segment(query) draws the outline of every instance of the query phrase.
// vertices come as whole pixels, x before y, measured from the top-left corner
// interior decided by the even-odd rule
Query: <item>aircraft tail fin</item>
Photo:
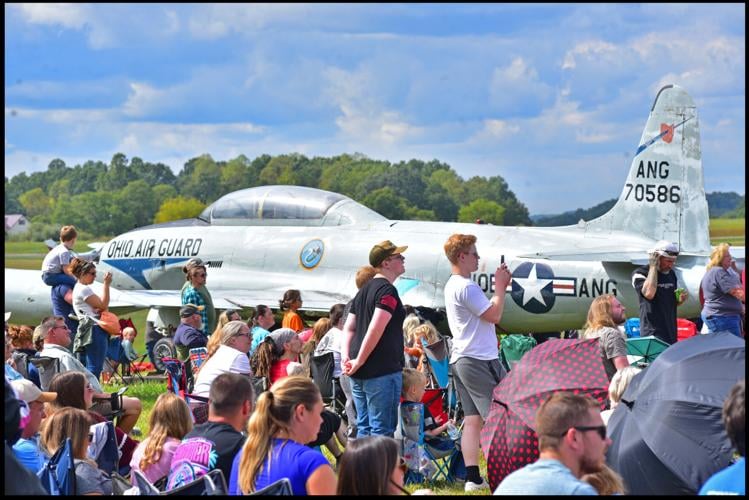
[[[635,153],[624,188],[616,204],[606,214],[585,224],[586,233],[606,233],[616,230],[626,231],[654,240],[667,240],[679,243],[680,252],[697,253],[710,252],[709,217],[704,187],[698,117],[694,101],[685,90],[675,85],[667,85],[660,89],[656,97],[638,147]]]

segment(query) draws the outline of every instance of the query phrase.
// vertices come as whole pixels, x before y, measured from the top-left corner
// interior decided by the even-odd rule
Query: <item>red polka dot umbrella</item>
[[[602,363],[598,340],[561,339],[544,342],[527,353],[495,388],[489,414],[481,433],[481,446],[487,461],[488,478],[492,491],[510,473],[536,460],[539,456],[537,436],[535,430],[535,414],[540,405],[552,394],[559,391],[567,391],[577,394],[588,394],[600,402],[603,409],[607,396],[609,382]]]

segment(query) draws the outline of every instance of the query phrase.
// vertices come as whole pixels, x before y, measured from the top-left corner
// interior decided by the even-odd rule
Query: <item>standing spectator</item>
[[[181,300],[183,305],[192,304],[205,307],[201,310],[202,322],[202,333],[207,337],[209,332],[213,332],[216,327],[216,316],[211,295],[206,286],[207,278],[206,266],[200,258],[194,258],[189,260],[182,269],[186,276],[186,281],[181,290]]]
[[[113,495],[112,481],[106,473],[98,468],[96,462],[88,458],[87,453],[88,446],[91,439],[90,427],[92,423],[85,411],[75,408],[68,407],[62,409],[46,419],[42,429],[41,444],[49,456],[53,455],[58,449],[64,445],[66,438],[70,438],[72,442],[72,452],[75,464],[75,495]]]
[[[301,317],[296,311],[301,307],[303,302],[301,296],[300,291],[295,289],[290,289],[285,292],[283,298],[279,302],[281,311],[285,311],[282,322],[282,327],[291,329],[298,333],[302,332],[305,327],[304,323]]]
[[[587,395],[577,395],[567,392],[556,392],[541,405],[536,414],[536,427],[540,455],[537,461],[511,473],[502,481],[495,491],[494,495],[597,495],[596,491],[591,485],[580,480],[583,475],[600,472],[605,466],[605,453],[611,442],[606,436],[606,428],[601,418],[598,403]]]
[[[408,246],[399,247],[387,240],[373,246],[369,255],[369,263],[376,271],[375,276],[362,287],[355,296],[345,324],[342,348],[342,368],[344,373],[351,377],[352,389],[357,415],[357,436],[382,435],[393,437],[398,419],[398,407],[402,385],[402,370],[404,366],[403,348],[404,344],[402,325],[406,314],[394,282],[405,270],[403,253]]]
[[[745,461],[746,436],[745,431],[746,422],[745,415],[746,406],[745,399],[745,379],[741,379],[731,390],[723,406],[722,415],[727,434],[740,456],[733,464],[711,476],[699,491],[699,495],[745,495],[745,482],[746,478]]]
[[[145,344],[149,359],[153,365],[156,372],[158,373],[161,371],[157,368],[157,364],[153,349],[155,345],[162,337],[161,333],[156,328],[156,323],[159,317],[158,309],[154,308],[150,308],[147,314],[146,321],[146,331]]]
[[[68,265],[73,257],[72,250],[76,243],[78,235],[76,229],[72,224],[61,228],[60,233],[60,243],[47,253],[44,258],[41,269],[42,273],[42,279],[46,285],[53,287],[59,285],[66,285],[71,288],[75,287],[76,279],[68,269]]]
[[[73,308],[79,319],[79,328],[76,340],[76,348],[79,344],[82,348],[87,369],[98,379],[102,370],[109,343],[109,334],[94,321],[83,323],[82,318],[88,318],[99,319],[101,312],[108,310],[110,295],[110,286],[112,279],[112,272],[106,272],[104,276],[102,293],[101,297],[94,292],[90,285],[96,280],[96,267],[92,262],[88,262],[76,257],[71,261],[70,266],[71,271],[78,280],[73,289]],[[88,327],[83,326],[87,323]]]
[[[270,334],[270,329],[275,325],[275,318],[271,309],[265,305],[257,305],[252,320],[252,327],[251,332],[253,339],[250,351],[250,355],[253,356],[257,348],[266,336]]]
[[[477,239],[474,235],[452,234],[443,247],[451,266],[452,274],[444,287],[445,303],[448,323],[453,336],[453,343],[450,364],[458,396],[465,414],[461,445],[467,471],[465,491],[475,491],[489,486],[479,473],[480,433],[489,410],[493,389],[506,374],[499,361],[499,352],[495,326],[502,318],[505,299],[505,290],[511,279],[510,271],[504,263],[495,271],[495,292],[490,301],[479,287],[469,276],[478,269],[479,257],[475,244]]]
[[[677,340],[676,308],[689,298],[685,289],[676,300],[677,280],[673,267],[679,254],[678,244],[662,240],[657,242],[654,248],[649,255],[649,264],[635,269],[632,274],[632,284],[636,291],[639,300],[640,336],[654,336],[670,344],[674,344]]]
[[[215,352],[208,352],[208,357],[201,368],[195,382],[194,393],[201,396],[208,396],[212,382],[220,373],[237,373],[251,376],[252,372],[247,354],[252,339],[249,328],[243,321],[231,321],[224,326],[220,333],[220,344]]]
[[[192,430],[192,418],[189,407],[185,401],[174,393],[167,392],[159,395],[154,405],[149,418],[150,431],[148,437],[140,443],[134,452],[130,463],[131,471],[140,471],[151,483],[155,483],[168,475],[173,455],[185,435]],[[131,474],[132,485],[137,485],[135,476]]]
[[[50,391],[57,393],[57,398],[45,406],[48,417],[66,407],[71,407],[86,411],[92,423],[100,423],[108,420],[95,409],[94,399],[96,392],[83,374],[79,372],[69,371],[55,376],[50,383]],[[134,451],[140,442],[132,438],[119,427],[115,427],[115,435],[120,453],[119,467],[128,468]]]
[[[315,440],[322,420],[323,403],[318,388],[310,379],[303,377],[287,377],[258,396],[256,408],[247,427],[247,439],[242,449],[235,457],[228,483],[230,495],[245,494],[259,490],[282,478],[289,478],[294,495],[333,495],[336,491],[337,478],[328,461],[322,453],[305,445]]]
[[[29,419],[22,431],[21,437],[13,446],[13,452],[20,463],[35,474],[44,466],[45,459],[39,448],[38,433],[44,414],[44,404],[54,401],[58,395],[53,392],[43,392],[29,380],[22,379],[10,382],[18,397],[29,406]]]
[[[728,243],[721,243],[713,249],[710,260],[707,266],[707,271],[700,284],[705,300],[702,315],[711,333],[722,331],[729,331],[738,337],[742,337],[741,317],[745,301],[745,296],[739,275],[731,266],[735,264],[730,253]]]
[[[611,381],[616,371],[630,365],[627,356],[626,335],[616,327],[625,322],[625,308],[615,296],[608,294],[604,294],[594,299],[589,309],[586,323],[582,338],[587,339],[598,338],[602,361],[609,381]]]
[[[608,391],[609,397],[609,409],[601,412],[601,416],[605,424],[608,424],[609,419],[616,407],[621,401],[622,396],[631,381],[642,369],[635,366],[630,365],[616,371],[610,382]]]
[[[194,471],[207,472],[213,469],[220,469],[227,481],[230,477],[233,459],[239,452],[246,439],[243,433],[253,409],[254,393],[250,378],[234,373],[224,373],[217,376],[211,385],[209,393],[209,413],[207,422],[197,425],[186,435],[172,457],[171,470],[167,487],[171,489],[178,487],[194,478]]]
[[[73,300],[73,287],[66,284],[58,285],[51,288],[51,292],[52,311],[54,315],[63,317],[68,327],[71,331],[76,332],[78,328],[79,323],[77,319],[71,318],[71,315],[76,316],[76,314],[72,304]]]
[[[60,373],[72,371],[81,373],[93,390],[94,395],[99,398],[110,398],[109,394],[104,393],[97,378],[71,354],[66,347],[70,344],[70,331],[66,326],[62,317],[50,317],[45,319],[40,326],[40,336],[44,341],[44,346],[40,353],[41,356],[47,356],[56,358],[60,360]],[[142,409],[141,401],[134,397],[122,396],[123,413],[118,420],[118,427],[126,433],[131,431],[137,421]],[[94,410],[105,416],[111,414],[111,405],[107,402],[94,408]]]

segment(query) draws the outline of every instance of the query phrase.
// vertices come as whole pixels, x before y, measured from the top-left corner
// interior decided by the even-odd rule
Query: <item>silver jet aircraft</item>
[[[681,251],[675,270],[680,285],[689,291],[689,300],[678,309],[681,317],[699,316],[698,288],[711,248],[708,231],[708,210],[704,190],[698,115],[693,99],[682,88],[669,84],[658,91],[617,204],[600,218],[565,227],[501,227],[475,224],[390,220],[343,195],[307,187],[265,186],[241,190],[225,195],[204,210],[198,218],[148,226],[119,235],[100,248],[98,280],[109,270],[113,273],[111,310],[158,307],[162,322],[176,325],[184,276],[181,269],[188,259],[198,257],[207,262],[208,286],[217,309],[254,306],[260,303],[275,307],[288,288],[301,289],[305,310],[327,311],[332,304],[349,301],[355,293],[354,277],[358,268],[367,264],[370,247],[384,239],[409,248],[404,254],[406,273],[395,282],[404,304],[443,309],[443,287],[451,272],[442,248],[452,233],[476,234],[481,267],[472,277],[490,296],[494,291],[493,272],[502,261],[507,263],[513,275],[500,327],[511,332],[542,332],[581,328],[591,301],[602,293],[616,294],[634,317],[639,304],[630,280],[634,267],[647,263],[647,252],[661,238],[678,243]],[[38,272],[6,270],[6,308],[21,323],[34,308],[49,314],[49,288],[42,283]]]

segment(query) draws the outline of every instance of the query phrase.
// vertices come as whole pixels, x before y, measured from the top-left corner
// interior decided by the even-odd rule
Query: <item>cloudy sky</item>
[[[657,89],[668,83],[680,84],[695,98],[700,116],[706,191],[745,191],[745,6],[741,4],[564,4],[404,4],[264,4],[241,5],[177,4],[5,4],[5,176],[46,169],[50,160],[61,157],[70,167],[90,159],[108,162],[116,151],[169,165],[177,174],[186,160],[208,152],[216,160],[297,152],[313,157],[357,152],[381,160],[436,159],[450,164],[462,177],[501,175],[532,214],[553,213],[590,206],[619,195]]]

